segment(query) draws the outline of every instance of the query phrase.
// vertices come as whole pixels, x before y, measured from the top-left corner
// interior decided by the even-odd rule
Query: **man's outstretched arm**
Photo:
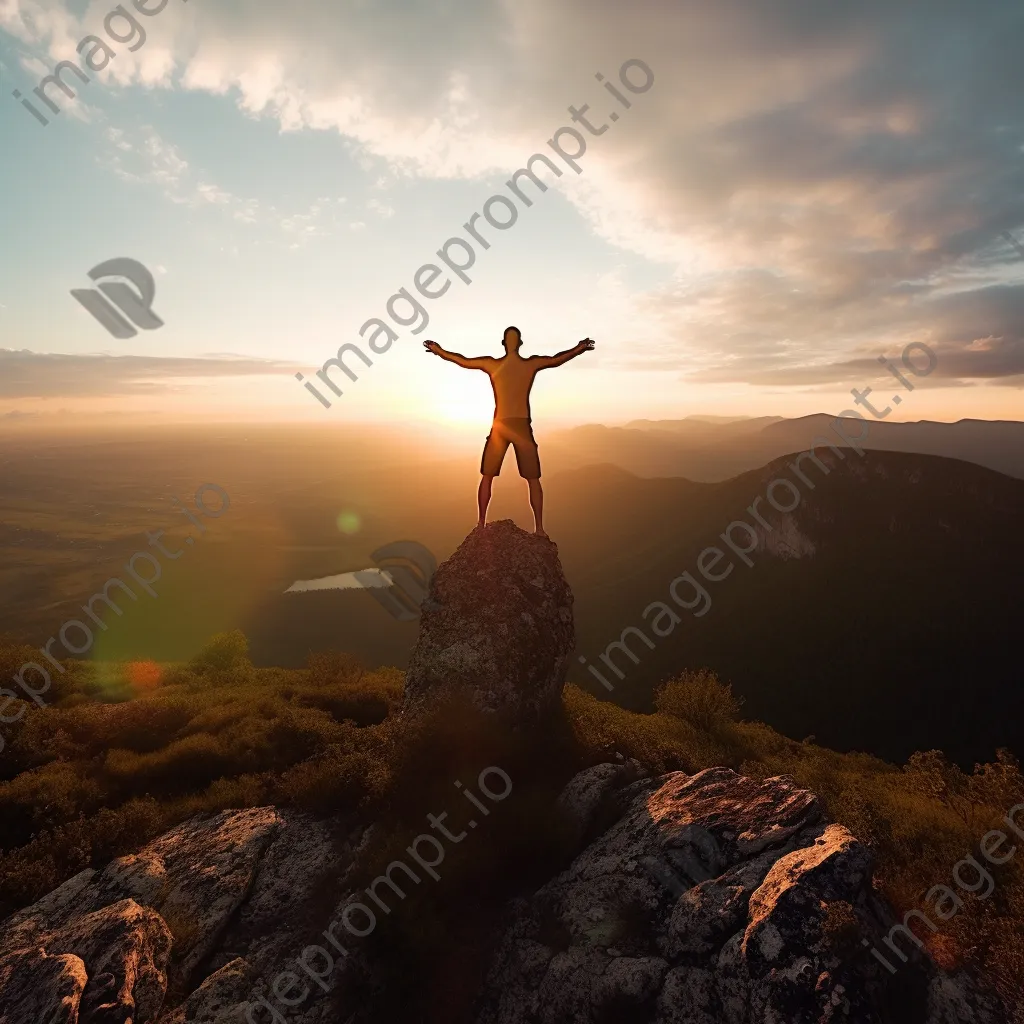
[[[488,364],[494,360],[490,357],[467,357],[457,353],[447,351],[434,341],[427,340],[423,344],[427,351],[464,368],[469,368],[485,370]]]
[[[580,355],[587,351],[593,350],[595,343],[592,339],[585,338],[572,348],[551,356],[534,357],[536,361],[540,363],[540,369],[559,366]]]

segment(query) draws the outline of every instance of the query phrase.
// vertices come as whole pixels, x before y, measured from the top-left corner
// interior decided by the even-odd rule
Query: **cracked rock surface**
[[[305,815],[264,807],[197,816],[164,834],[137,853],[113,860],[102,872],[86,869],[34,904],[0,922],[0,1024],[148,1024],[204,1024],[232,1020],[240,1022],[254,981],[264,970],[274,976],[302,944],[304,920],[317,883],[333,858],[344,857],[346,847],[333,839],[328,826]],[[179,1006],[168,1010],[164,1004],[177,993]]]
[[[480,941],[495,951],[478,1000],[477,1024],[1008,1024],[1009,1016],[965,974],[942,973],[913,948],[899,974],[913,998],[894,998],[887,971],[831,922],[835,908],[845,908],[876,944],[895,924],[891,911],[872,888],[872,853],[842,826],[825,822],[817,798],[785,776],[756,782],[724,768],[647,778],[636,761],[590,767],[570,780],[559,800],[580,850],[568,868],[528,898],[517,901]],[[310,921],[323,917],[322,878],[345,879],[369,829],[269,807],[197,816],[101,871],[83,871],[36,903],[0,923],[0,1024],[243,1024],[252,1000],[272,998],[272,983],[310,941]],[[338,1024],[334,991],[354,973],[372,977],[379,964],[356,953],[339,961],[304,1005],[288,1010],[288,1024]],[[379,1021],[371,998],[345,1010],[344,1021]],[[258,1024],[274,1018],[258,1007]]]
[[[412,714],[431,707],[445,694],[457,693],[469,698],[474,707],[520,725],[534,721],[560,702],[569,658],[574,650],[573,595],[563,574],[554,542],[520,530],[511,520],[501,520],[473,530],[451,557],[441,564],[431,579],[428,597],[421,607],[420,633],[406,675],[405,709]]]
[[[944,974],[915,953],[903,971],[919,980],[916,1003],[894,1010],[888,972],[828,923],[831,909],[850,909],[865,933],[880,939],[896,923],[890,909],[872,889],[872,852],[840,825],[825,822],[817,798],[785,776],[756,782],[722,767],[691,776],[676,773],[626,786],[615,799],[613,766],[598,766],[574,778],[562,796],[569,805],[587,807],[593,821],[595,802],[612,800],[622,813],[562,873],[513,909],[512,922],[501,938],[479,1004],[478,1024],[601,1024],[620,1020],[638,1024],[889,1024],[1006,1024],[1009,1015],[966,977]]]

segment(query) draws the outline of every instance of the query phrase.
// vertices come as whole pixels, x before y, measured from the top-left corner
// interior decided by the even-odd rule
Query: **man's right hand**
[[[441,350],[439,344],[435,341],[427,340],[423,342],[425,350],[433,354],[439,355]]]

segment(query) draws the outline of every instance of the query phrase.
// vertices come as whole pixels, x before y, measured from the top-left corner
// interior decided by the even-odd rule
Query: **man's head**
[[[502,343],[507,351],[517,351],[521,345],[521,334],[518,328],[514,326],[510,326],[505,329]]]

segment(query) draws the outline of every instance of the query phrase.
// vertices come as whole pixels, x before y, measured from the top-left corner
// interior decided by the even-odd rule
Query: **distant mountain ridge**
[[[845,449],[846,458],[766,540],[765,552],[708,589],[714,607],[650,649],[641,643],[639,666],[622,665],[628,680],[610,694],[573,658],[573,679],[621,703],[648,708],[652,686],[683,667],[713,666],[747,698],[746,713],[799,738],[813,733],[833,747],[870,749],[898,760],[914,749],[942,748],[962,761],[989,760],[999,744],[1024,753],[1018,636],[1024,482],[958,458],[871,450],[862,458]],[[444,560],[474,528],[477,455],[433,462],[425,443],[396,463],[383,442],[316,446],[313,433],[246,430],[216,436],[178,435],[89,447],[79,440],[28,442],[4,452],[11,462],[0,479],[7,544],[0,572],[0,623],[19,640],[39,647],[60,622],[82,616],[82,602],[123,565],[155,525],[153,496],[206,479],[225,486],[240,514],[222,543],[205,547],[202,559],[180,559],[159,583],[160,601],[124,609],[101,636],[111,659],[188,660],[210,631],[239,625],[250,637],[258,664],[299,667],[325,647],[350,652],[369,666],[407,664],[419,623],[395,620],[364,590],[283,594],[291,582],[362,570],[378,546],[413,539]],[[539,434],[547,500],[546,523],[576,597],[578,653],[600,669],[605,648],[628,626],[646,627],[642,612],[684,571],[694,572],[698,555],[761,494],[810,444],[823,420],[806,419],[761,427],[748,436],[772,439],[775,455],[722,481],[627,470],[602,442],[589,462],[558,472],[557,435]],[[531,523],[524,488],[511,461],[496,488],[491,518]],[[978,440],[1019,431],[1021,424],[893,424],[893,428]],[[594,437],[626,435],[642,458],[664,448],[678,464],[679,445],[669,431],[594,428]],[[335,522],[343,509],[360,513],[360,533],[348,536]],[[706,451],[709,466],[721,473],[724,447]],[[874,424],[872,439],[884,438],[884,424]],[[787,430],[799,437],[783,448]],[[734,460],[750,459],[749,444]]]
[[[735,566],[721,582],[709,582],[697,569],[699,554],[711,544],[731,555],[720,535],[734,519],[755,522],[748,508],[773,479],[792,477],[793,454],[721,484],[624,478],[618,469],[592,467],[565,475],[553,497],[567,523],[578,523],[589,506],[615,510],[602,526],[559,536],[561,557],[575,594],[579,651],[616,686],[611,694],[580,668],[569,675],[595,694],[635,708],[648,708],[652,687],[683,667],[711,667],[747,699],[745,712],[798,739],[811,734],[836,749],[862,749],[899,761],[916,749],[940,748],[968,765],[1004,746],[1024,751],[1024,698],[1019,643],[1019,579],[1024,569],[1024,482],[960,461],[903,453],[873,452],[840,460],[827,449],[819,454],[830,470],[788,515],[759,504],[773,531],[759,530],[761,543],[748,568],[735,555],[711,566],[720,574]],[[643,614],[654,602],[670,603],[670,583],[686,571],[704,587],[711,605],[701,616],[675,608],[684,622],[660,640]],[[633,632],[625,638],[636,662],[619,647],[609,652],[625,678],[619,679],[599,659],[629,626],[643,631],[653,647]],[[695,588],[687,583],[680,595],[697,605]]]
[[[635,420],[622,427],[587,425],[553,433],[544,439],[545,466],[552,470],[577,468],[588,463],[615,463],[641,476],[681,476],[700,481],[720,481],[762,465],[789,452],[806,450],[815,436],[826,436],[841,447],[845,446],[831,428],[835,418],[824,413],[795,418],[764,417],[716,422],[703,417],[661,421]],[[893,422],[869,419],[870,429],[863,447],[871,450],[912,452],[959,459],[1024,479],[1024,421],[988,421],[965,419],[950,424],[931,421]]]
[[[965,461],[897,452],[868,451],[862,458],[847,449],[843,461],[825,447],[818,454],[831,471],[825,476],[805,460],[814,485],[791,515],[778,514],[762,500],[758,508],[775,530],[757,528],[764,547],[751,554],[752,568],[731,555],[735,568],[721,583],[703,582],[712,606],[700,617],[676,608],[684,622],[663,640],[651,632],[643,614],[653,601],[668,602],[671,581],[686,571],[701,581],[696,559],[711,544],[730,554],[719,537],[734,519],[757,523],[747,509],[774,478],[789,477],[799,450],[723,482],[638,477],[614,464],[592,465],[546,477],[547,525],[576,598],[577,652],[616,686],[610,694],[575,657],[570,661],[570,679],[598,696],[637,709],[648,709],[653,687],[682,668],[712,667],[747,699],[745,713],[799,739],[811,734],[834,749],[864,749],[899,762],[914,750],[939,748],[966,764],[990,759],[999,745],[1024,754],[1024,705],[1018,644],[1019,578],[1024,571],[1024,482]],[[298,664],[322,637],[374,664],[405,664],[415,639],[415,623],[392,623],[364,593],[341,591],[292,603],[274,597],[250,625],[260,661]],[[426,524],[418,538],[444,560],[473,526],[466,500],[441,494],[435,504],[418,503],[415,514]],[[616,649],[611,654],[626,678],[611,674],[600,657],[628,626],[647,631],[653,650],[635,635],[626,638],[639,663]],[[519,516],[516,494],[505,491],[493,501],[493,519]]]

